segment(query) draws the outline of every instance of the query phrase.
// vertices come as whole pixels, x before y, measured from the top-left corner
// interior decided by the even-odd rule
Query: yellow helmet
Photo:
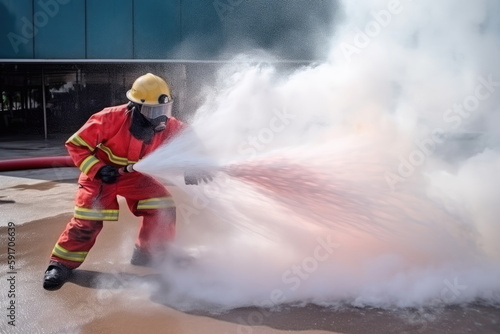
[[[136,79],[131,88],[126,94],[127,98],[131,101],[139,104],[153,106],[170,102],[172,99],[169,85],[162,78],[150,73],[148,73]]]

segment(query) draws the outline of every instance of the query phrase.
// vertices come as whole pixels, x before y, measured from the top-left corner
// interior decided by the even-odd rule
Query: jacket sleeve
[[[96,147],[106,138],[106,119],[109,114],[101,112],[92,115],[86,123],[74,134],[66,141],[65,145],[72,159],[77,167],[92,180],[94,179],[99,169],[106,164],[102,162],[95,156]]]
[[[183,131],[187,129],[188,129],[188,125],[185,123],[179,120],[172,117],[169,121],[170,123],[169,132],[171,133],[170,137],[174,137],[176,136]]]

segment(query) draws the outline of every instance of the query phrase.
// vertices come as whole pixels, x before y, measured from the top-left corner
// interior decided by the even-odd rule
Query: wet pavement
[[[68,155],[64,144],[68,137],[69,138],[70,134],[59,134],[50,137],[46,140],[39,137],[30,137],[26,138],[17,136],[5,137],[0,137],[0,160],[33,157],[53,156]]]
[[[182,312],[163,302],[161,296],[168,294],[168,282],[163,282],[154,269],[131,266],[129,262],[138,228],[138,220],[124,206],[123,200],[119,201],[122,208],[119,222],[108,222],[86,261],[69,282],[58,291],[50,292],[43,290],[41,280],[51,250],[60,232],[71,218],[78,168],[57,168],[0,172],[0,239],[2,246],[7,244],[9,232],[7,226],[15,226],[14,268],[7,267],[9,255],[5,247],[0,251],[2,308],[3,312],[0,323],[0,333],[171,333],[175,334],[194,333],[234,334],[249,333],[262,334],[299,333],[500,333],[500,309],[481,305],[460,306],[428,310],[386,310],[348,307],[336,310],[309,305],[302,307],[284,307],[275,312],[252,307],[233,310],[220,314]],[[0,142],[0,160],[40,156],[65,155],[64,138],[46,140]],[[8,311],[6,293],[13,289],[16,296],[8,299],[16,305],[14,311]],[[7,312],[14,316],[16,326],[10,325]]]
[[[0,226],[5,226],[7,222],[12,221],[21,224],[38,219],[50,217],[66,212],[71,212],[73,207],[74,192],[76,191],[76,181],[80,171],[74,167],[57,167],[55,168],[4,171],[0,171],[0,210],[2,218],[0,222]],[[63,135],[47,140],[35,138],[29,139],[12,138],[8,139],[4,138],[0,139],[0,163],[4,160],[39,157],[68,155],[64,143],[67,137]]]

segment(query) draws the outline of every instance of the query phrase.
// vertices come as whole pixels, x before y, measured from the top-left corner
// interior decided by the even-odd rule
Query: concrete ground
[[[444,308],[432,311],[363,309],[348,307],[338,311],[311,305],[303,307],[285,307],[281,310],[271,312],[254,308],[242,308],[219,314],[181,312],[163,302],[161,296],[168,292],[168,286],[153,269],[131,266],[129,261],[138,227],[138,219],[122,208],[119,222],[106,222],[98,241],[83,266],[76,270],[71,280],[58,291],[49,292],[42,289],[42,277],[51,250],[60,232],[71,217],[78,170],[74,168],[53,168],[49,169],[0,172],[0,239],[2,247],[0,253],[1,275],[0,280],[1,308],[0,333],[183,333],[256,333],[468,333],[500,333],[500,309],[477,305]],[[0,160],[34,156],[65,155],[64,138],[50,140],[0,141]]]
[[[57,167],[55,168],[6,171],[0,171],[0,208],[2,215],[0,226],[4,226],[8,221],[14,221],[21,224],[38,219],[51,217],[61,213],[67,213],[72,211],[74,198],[73,194],[76,189],[76,181],[80,171],[76,168]],[[64,145],[67,136],[59,136],[48,140],[33,138],[22,140],[18,138],[1,138],[0,143],[0,161],[14,159],[51,156],[59,156],[68,154]]]

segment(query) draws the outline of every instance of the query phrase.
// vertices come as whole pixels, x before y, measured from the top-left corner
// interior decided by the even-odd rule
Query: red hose
[[[15,170],[36,169],[47,168],[70,167],[75,167],[74,163],[70,156],[47,156],[43,157],[25,158],[18,159],[4,160],[0,160],[0,171],[11,171]]]

